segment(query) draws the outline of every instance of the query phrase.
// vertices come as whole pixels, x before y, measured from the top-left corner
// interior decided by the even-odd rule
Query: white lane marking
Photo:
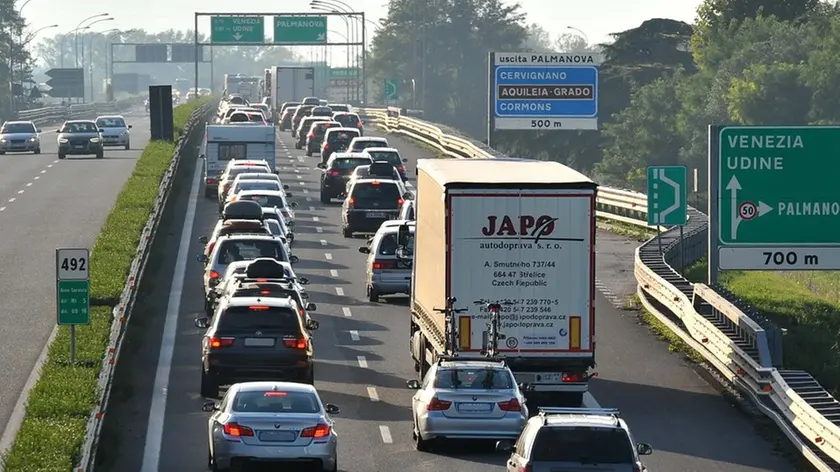
[[[316,232],[319,233],[323,233],[323,228],[319,227],[316,227]]]
[[[312,198],[310,197],[306,197],[306,201],[309,202],[313,201],[312,200]]]
[[[300,173],[300,169],[296,166],[295,165],[294,172],[296,173]],[[299,176],[297,176],[300,178],[303,178]]]
[[[46,172],[46,170],[41,170],[40,172],[41,174],[45,174]]]
[[[583,407],[585,408],[600,409],[601,407],[594,397],[590,392],[585,392],[583,396]]]
[[[9,198],[8,202],[10,203],[14,203],[12,202],[16,201],[16,198]]]
[[[50,164],[46,167],[50,168],[53,167],[53,164]],[[59,161],[54,161],[57,162]]]
[[[335,287],[336,294],[339,296],[344,296],[344,292],[343,288],[339,287]]]
[[[352,315],[351,311],[349,307],[342,307],[342,311],[344,316],[347,317],[351,317]]]
[[[16,193],[21,194],[25,193],[24,192],[24,190],[20,190]]]
[[[303,193],[305,194],[308,194],[309,192],[309,190],[307,189],[303,189]],[[311,201],[312,200],[308,198],[307,201]]]
[[[300,181],[302,182],[299,182],[300,185],[306,185],[306,182]]]
[[[303,178],[302,175],[298,174],[295,176],[299,179],[302,179]],[[301,184],[303,184],[302,181]]]
[[[328,260],[332,260],[332,254],[330,253],[325,253],[325,258]]]
[[[327,246],[327,244],[328,244],[326,240],[320,240],[320,244],[323,246]]]
[[[369,397],[369,399],[373,402],[379,402],[380,400],[378,393],[375,387],[368,386],[367,389],[367,393]]]
[[[6,206],[2,206],[4,207],[0,207],[0,212],[4,211],[6,210]]]
[[[29,183],[28,184],[27,182],[26,187],[31,187],[33,183],[31,182]]]
[[[363,368],[368,368],[368,364],[366,359],[365,356],[357,356],[357,361],[360,367]]]
[[[157,472],[159,468],[160,457],[166,414],[166,405],[174,346],[176,339],[181,300],[183,292],[186,273],[187,257],[192,243],[192,234],[201,180],[201,166],[196,166],[189,198],[174,270],[174,276],[171,283],[165,320],[154,384],[148,422],[141,472]]]
[[[316,216],[312,217],[312,218],[314,222],[318,222],[319,221],[319,217]]]
[[[311,211],[315,211],[315,207],[314,206],[310,206],[309,209]],[[310,199],[308,198],[307,198],[308,200]]]
[[[300,162],[304,162],[304,160],[303,156],[298,156],[297,159]]]
[[[40,178],[40,176],[34,176],[33,179],[35,180],[39,180]]]
[[[351,340],[355,341],[359,341],[360,339],[360,337],[358,331],[354,330],[350,330],[349,332],[350,334]]]
[[[58,160],[54,160],[53,163],[57,163],[60,161]],[[48,165],[48,167],[53,167],[50,165]]]
[[[384,443],[389,444],[391,444],[393,441],[389,427],[385,425],[380,425],[379,428],[380,430],[380,434]]]
[[[406,181],[405,184],[407,188],[413,188],[413,186],[411,182]]]
[[[334,269],[331,269],[330,271],[330,275],[334,277],[338,277],[338,271]]]

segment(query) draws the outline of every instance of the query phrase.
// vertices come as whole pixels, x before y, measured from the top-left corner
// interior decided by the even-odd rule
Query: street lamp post
[[[60,41],[60,67],[63,68],[65,67],[65,41],[68,36],[82,30],[82,31],[90,29],[89,25],[84,27],[74,29],[63,35]]]
[[[74,37],[74,54],[75,58],[74,63],[74,67],[78,68],[79,61],[78,38],[78,31],[84,24],[90,20],[109,16],[109,13],[100,13],[102,14],[93,15],[86,18],[81,21],[80,22],[75,29],[76,33]]]
[[[309,6],[315,10],[338,13],[343,12],[338,10],[338,6],[321,0],[312,0]],[[340,16],[345,24],[347,43],[352,41],[348,38],[353,38],[351,24],[346,17]],[[348,43],[346,47],[346,63],[348,70],[352,68],[351,59],[351,47]],[[351,100],[351,83],[348,79],[346,89],[347,101]]]
[[[111,29],[95,33],[90,38],[88,49],[88,59],[87,63],[89,82],[90,98],[91,102],[95,101],[95,92],[93,74],[93,59],[92,54],[94,41],[97,37],[102,36],[108,37],[119,31],[117,28]],[[107,64],[104,70],[107,71]]]
[[[566,26],[566,28],[575,32],[584,40],[588,48],[589,43],[589,39],[586,33],[580,29],[573,26]]]
[[[366,43],[365,38],[366,34],[364,13],[357,12],[347,3],[342,0],[311,0],[310,6],[315,9],[322,9],[329,8],[332,12],[341,13],[360,13],[361,16],[353,16],[349,20],[357,20],[360,24],[350,21],[346,21],[348,28],[348,37],[358,40],[358,28],[361,28],[361,56],[362,63],[360,69],[357,56],[354,52],[352,60],[347,59],[348,68],[364,71],[365,67],[366,53]],[[359,98],[360,86],[355,87],[355,95],[357,101],[366,101],[366,89],[367,87],[365,74],[360,72],[357,78],[361,83],[362,97]],[[352,47],[348,45],[348,56]]]

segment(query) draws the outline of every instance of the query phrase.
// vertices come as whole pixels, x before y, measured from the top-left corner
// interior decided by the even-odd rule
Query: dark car
[[[354,113],[335,113],[333,116],[333,120],[342,123],[342,126],[349,128],[353,128],[359,130],[359,136],[364,136],[364,128],[363,123],[361,119],[358,114]]]
[[[337,154],[330,158],[326,164],[318,164],[318,167],[323,171],[320,184],[320,198],[322,203],[329,203],[331,199],[340,197],[346,192],[346,183],[357,166],[373,164],[373,162],[368,155],[359,155]]]
[[[363,151],[371,155],[374,161],[387,161],[396,168],[399,173],[402,180],[406,181],[406,171],[405,164],[408,160],[401,157],[399,150],[395,148],[390,148],[368,147]]]
[[[324,116],[307,116],[302,119],[296,131],[297,135],[295,139],[295,149],[303,149],[307,139],[308,133],[313,123],[320,121],[329,121],[331,118]]]
[[[320,106],[321,102],[321,100],[317,97],[306,97],[301,101],[302,105]]]
[[[66,121],[58,131],[58,159],[65,159],[67,155],[95,155],[98,160],[104,158],[104,151],[102,139],[102,130],[98,127],[94,121],[86,120],[75,120],[71,121]]]
[[[297,107],[291,121],[291,133],[293,137],[297,137],[297,130],[299,126],[301,120],[305,117],[307,112],[315,107],[311,105],[302,105]]]
[[[321,155],[321,163],[325,165],[333,153],[338,152],[346,151],[354,138],[359,136],[359,131],[355,129],[341,127],[339,128],[332,128],[327,130],[322,142],[320,151]]]
[[[328,105],[332,110],[334,113],[343,112],[351,112],[351,106],[347,104],[332,104],[332,103]]]
[[[402,203],[410,196],[401,182],[395,180],[359,179],[353,183],[343,204],[341,213],[342,233],[343,237],[352,237],[355,232],[370,233],[375,233],[385,221],[397,219]]]
[[[341,127],[340,123],[332,121],[319,121],[312,124],[307,134],[305,147],[307,156],[311,156],[319,151],[323,142],[325,134],[329,128]]]
[[[281,108],[278,112],[280,119],[278,120],[278,124],[281,131],[285,131],[291,129],[291,125],[293,116],[299,104],[295,102],[285,102],[281,107]]]
[[[320,106],[314,107],[307,113],[307,116],[315,116],[326,117],[331,118],[334,113],[331,107],[325,106]]]
[[[201,353],[202,367],[201,371],[200,392],[203,397],[218,398],[220,386],[254,380],[275,380],[294,381],[314,384],[314,366],[311,330],[317,329],[317,322],[311,321],[309,326],[305,325],[299,314],[297,303],[292,299],[232,297],[221,300],[212,321],[205,317],[196,319],[194,324],[199,328],[208,328],[202,339]]]

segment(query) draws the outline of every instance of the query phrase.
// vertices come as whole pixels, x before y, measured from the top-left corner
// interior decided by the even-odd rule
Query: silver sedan
[[[504,363],[487,360],[441,360],[430,368],[422,384],[416,380],[408,380],[407,387],[418,391],[412,399],[413,429],[412,434],[418,451],[427,451],[437,439],[514,439],[518,437],[529,416],[524,397],[516,383],[512,373]]]
[[[7,152],[32,152],[39,155],[41,151],[40,144],[40,132],[32,121],[11,121],[2,124],[0,127],[0,154],[4,154]]]
[[[203,405],[202,410],[213,413],[208,421],[208,468],[215,471],[246,466],[249,462],[307,465],[313,465],[326,472],[337,472],[337,435],[331,415],[339,414],[339,408],[331,404],[323,404],[315,388],[311,385],[288,382],[263,382],[238,383],[230,387],[220,403],[208,402]]]

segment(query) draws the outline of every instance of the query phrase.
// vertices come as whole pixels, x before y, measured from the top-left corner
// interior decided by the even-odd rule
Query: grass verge
[[[51,346],[39,380],[30,392],[22,425],[9,452],[3,459],[5,472],[65,472],[71,470],[80,458],[88,417],[98,401],[97,380],[108,341],[112,319],[111,306],[117,300],[124,284],[144,226],[152,210],[160,182],[172,159],[175,147],[173,143],[152,142],[144,150],[132,174],[121,191],[112,210],[102,228],[91,254],[91,325],[76,327],[77,363],[69,364],[69,330],[60,326],[55,340]],[[180,105],[175,109],[174,118],[176,134],[180,135],[192,111],[204,102]]]
[[[752,305],[774,323],[787,330],[783,338],[783,364],[786,369],[800,369],[809,372],[829,391],[836,396],[840,393],[840,345],[837,340],[840,329],[840,272],[762,272],[728,271],[720,273],[720,282],[735,294]],[[692,281],[705,282],[707,267],[704,260],[686,270],[685,277]]]
[[[596,222],[597,228],[603,230],[640,242],[644,242],[656,236],[656,231],[649,229],[650,228],[630,224],[602,217],[597,217]]]

